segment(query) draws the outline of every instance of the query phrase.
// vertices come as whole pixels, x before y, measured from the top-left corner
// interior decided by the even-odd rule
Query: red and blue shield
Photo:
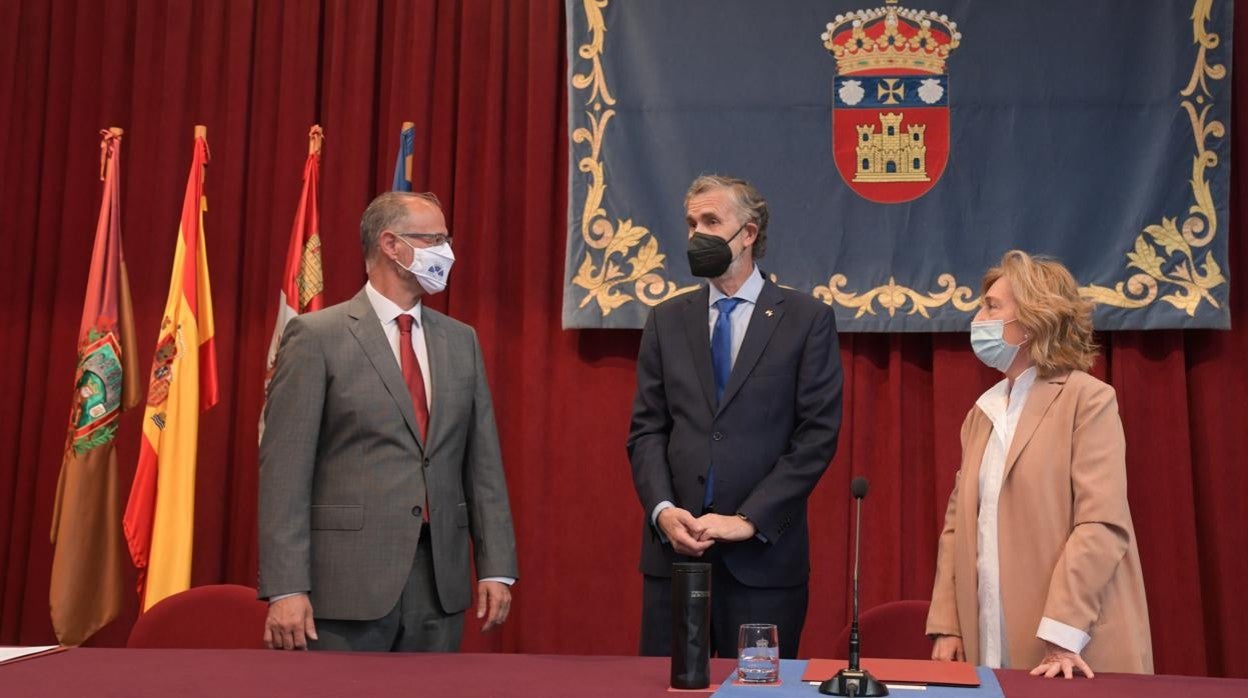
[[[833,115],[833,154],[837,168],[845,182],[862,197],[879,203],[897,203],[916,199],[931,189],[943,173],[948,160],[949,136],[948,83],[945,75],[909,74],[891,71],[886,74],[841,76],[836,79]]]
[[[823,36],[825,46],[837,59],[838,73],[833,86],[832,144],[835,164],[845,183],[863,198],[880,203],[899,203],[919,198],[936,184],[948,164],[950,135],[949,80],[943,69],[950,51],[958,46],[961,34],[946,16],[891,6],[837,17]]]

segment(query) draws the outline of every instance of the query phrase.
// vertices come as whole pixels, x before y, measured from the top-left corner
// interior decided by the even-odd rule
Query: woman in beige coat
[[[1085,373],[1095,359],[1090,304],[1079,297],[1076,281],[1060,263],[1011,250],[983,279],[980,309],[971,330],[972,347],[981,360],[1005,374],[1005,379],[982,395],[962,425],[962,461],[939,540],[938,561],[926,633],[934,639],[932,658],[996,667],[1031,668],[1034,675],[1071,677],[1075,668],[1091,678],[1094,671],[1151,673],[1153,669],[1149,623],[1139,556],[1127,498],[1124,436],[1113,388]]]

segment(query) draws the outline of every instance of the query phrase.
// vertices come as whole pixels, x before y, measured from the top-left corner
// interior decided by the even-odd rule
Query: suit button
[[[700,484],[705,484],[705,480],[706,480],[704,476],[699,475],[697,478],[697,482]]]
[[[722,432],[717,431],[712,433],[712,438],[714,441],[718,441],[722,440],[723,436]]]
[[[417,518],[421,517],[422,513],[422,507],[418,505],[412,508],[412,515]]]

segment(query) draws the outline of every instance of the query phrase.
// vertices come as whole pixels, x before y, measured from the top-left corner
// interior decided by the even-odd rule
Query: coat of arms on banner
[[[823,44],[837,61],[837,76],[834,81],[832,139],[835,164],[846,184],[862,198],[881,203],[898,203],[916,199],[931,189],[942,175],[948,159],[950,138],[949,83],[945,65],[951,51],[959,46],[961,36],[954,22],[945,15],[899,7],[891,0],[887,6],[837,16],[822,35]]]
[[[79,350],[79,377],[74,408],[72,444],[75,453],[81,455],[95,447],[108,442],[116,430],[116,422],[120,412],[123,378],[120,345],[113,331],[102,331],[93,328],[89,335],[90,341]]]

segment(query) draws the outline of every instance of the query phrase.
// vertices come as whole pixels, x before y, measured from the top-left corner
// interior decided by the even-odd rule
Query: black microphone
[[[869,483],[866,478],[859,476],[852,481],[850,491],[856,502],[856,518],[854,552],[852,617],[849,644],[849,663],[847,668],[841,670],[834,676],[821,684],[819,690],[821,694],[840,696],[857,696],[866,697],[887,696],[889,692],[886,686],[878,681],[868,672],[860,669],[859,600],[859,549],[861,533],[861,506],[869,488]]]
[[[853,611],[849,647],[849,669],[855,671],[859,669],[860,663],[859,606],[859,549],[861,518],[861,504],[869,489],[869,483],[866,478],[858,476],[851,483],[851,493],[856,501],[857,513],[857,521],[855,529],[855,541],[853,583]]]

